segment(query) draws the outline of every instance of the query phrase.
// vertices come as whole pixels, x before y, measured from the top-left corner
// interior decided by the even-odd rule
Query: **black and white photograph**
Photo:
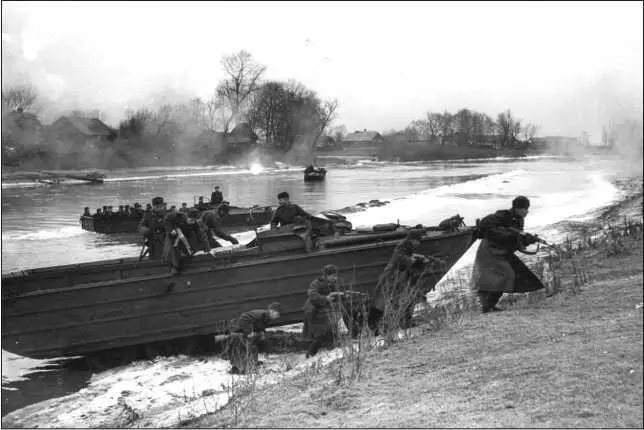
[[[2,1],[1,220],[1,423],[3,428],[638,428],[644,425],[643,151],[644,147],[644,1]]]

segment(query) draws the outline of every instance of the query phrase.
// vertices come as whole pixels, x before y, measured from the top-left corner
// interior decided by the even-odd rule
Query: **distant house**
[[[320,136],[315,146],[315,149],[325,151],[323,150],[328,150],[336,148],[338,145],[334,139],[330,136]]]
[[[229,134],[228,132],[227,140],[228,148],[234,152],[242,152],[257,145],[258,139],[257,135],[250,127],[248,123],[238,123]]]
[[[358,145],[378,145],[383,144],[384,140],[383,136],[379,133],[375,131],[367,131],[365,128],[364,131],[356,131],[345,136],[343,140],[343,144],[347,146]]]
[[[62,116],[53,123],[48,128],[49,133],[59,138],[67,139],[75,142],[86,143],[95,143],[114,140],[117,136],[116,132],[97,118],[84,118],[68,116]]]

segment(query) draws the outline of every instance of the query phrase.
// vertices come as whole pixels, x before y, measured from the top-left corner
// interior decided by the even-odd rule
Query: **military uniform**
[[[170,234],[174,229],[183,227],[182,222],[183,220],[178,212],[173,213],[164,210],[162,211],[150,211],[145,213],[143,219],[140,221],[138,229],[147,241],[147,245],[150,252],[150,259],[161,259],[170,265],[174,273],[180,269],[180,256],[179,252],[174,246],[175,239]]]
[[[521,233],[524,227],[524,220],[513,209],[498,211],[482,219],[479,224],[479,235],[482,240],[476,255],[473,273],[473,288],[478,292],[484,312],[496,309],[495,306],[503,293],[514,293],[535,291],[544,287],[540,280],[536,277],[514,253],[532,243],[530,239],[525,238]]]
[[[275,228],[279,226],[283,226],[296,223],[296,217],[301,217],[307,219],[313,217],[305,211],[300,207],[298,205],[289,203],[289,204],[279,206],[274,213],[270,223],[271,228]]]
[[[305,317],[302,336],[313,341],[309,348],[307,356],[311,356],[315,355],[321,346],[325,343],[333,340],[333,325],[336,320],[333,308],[327,297],[330,293],[340,291],[338,284],[327,279],[323,276],[312,281],[307,292],[307,299],[303,307]]]
[[[377,283],[369,314],[369,326],[377,335],[378,331],[378,324],[385,312],[399,315],[401,319],[399,323],[406,328],[410,323],[415,305],[422,295],[420,290],[416,291],[416,282],[424,269],[424,265],[414,257],[415,248],[413,240],[418,240],[423,233],[413,232],[396,247],[391,258],[386,266]]]
[[[265,309],[256,309],[242,313],[231,325],[231,333],[226,345],[226,350],[225,352],[226,358],[232,363],[232,373],[247,373],[254,366],[260,364],[258,357],[259,349],[263,347],[263,342],[256,337],[249,339],[249,335],[253,333],[262,335],[271,322],[269,310]]]
[[[211,193],[211,197],[210,201],[211,205],[214,205],[222,203],[224,201],[223,194],[221,191],[217,190]]]
[[[221,228],[222,220],[217,210],[209,210],[203,212],[200,217],[199,220],[200,227],[203,231],[205,235],[205,241],[208,246],[208,252],[212,248],[217,248],[223,246],[215,239],[214,235],[235,244],[239,243],[235,238],[225,232]]]

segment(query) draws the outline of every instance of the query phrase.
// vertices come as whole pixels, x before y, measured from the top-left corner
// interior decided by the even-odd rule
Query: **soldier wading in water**
[[[545,287],[542,283],[514,253],[518,251],[522,251],[528,246],[541,240],[537,236],[523,232],[524,219],[528,214],[530,203],[527,197],[519,196],[512,201],[512,208],[508,210],[500,210],[482,219],[479,223],[479,236],[482,240],[476,255],[473,273],[473,287],[478,293],[483,313],[503,310],[495,306],[504,293],[521,293],[535,291]]]

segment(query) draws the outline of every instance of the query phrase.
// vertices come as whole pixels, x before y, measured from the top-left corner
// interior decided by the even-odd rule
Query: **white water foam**
[[[80,226],[65,226],[65,227],[34,231],[35,232],[25,232],[17,231],[2,233],[2,240],[12,241],[37,240],[57,239],[61,239],[87,234]]]

